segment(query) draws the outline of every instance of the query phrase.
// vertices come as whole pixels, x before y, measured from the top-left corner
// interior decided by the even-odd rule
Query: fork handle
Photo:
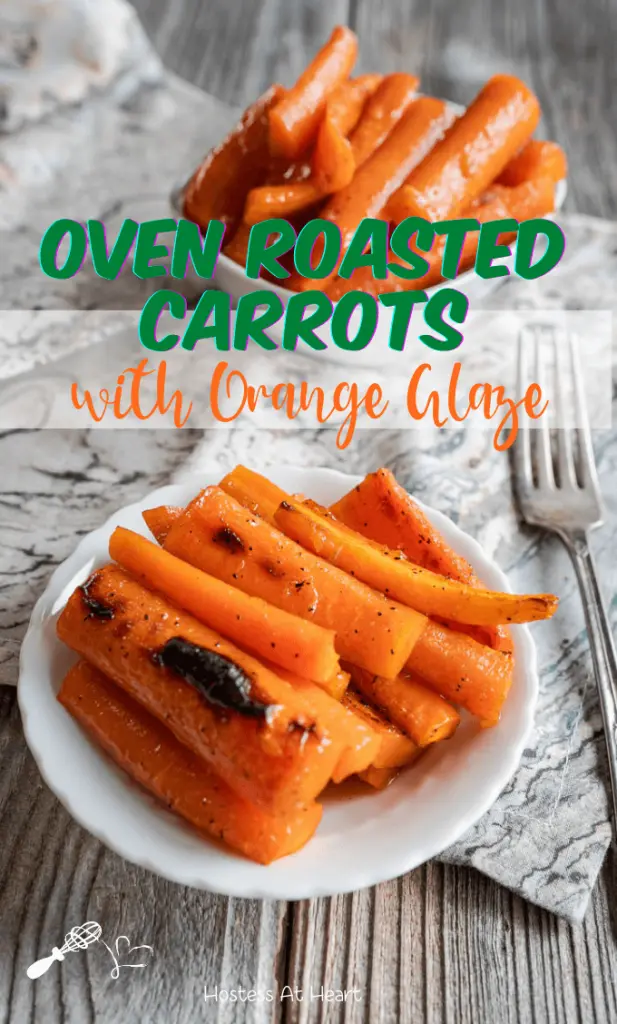
[[[576,573],[582,598],[590,646],[604,727],[612,792],[613,814],[613,827],[617,830],[617,655],[603,598],[599,586],[595,564],[588,542],[588,535],[584,530],[573,533],[560,533],[571,557]]]

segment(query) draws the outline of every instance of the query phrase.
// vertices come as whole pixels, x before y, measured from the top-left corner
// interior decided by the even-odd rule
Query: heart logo
[[[116,938],[115,945],[119,967],[136,968],[141,968],[147,966],[153,954],[153,947],[145,944],[136,945],[132,946],[127,935],[121,935]]]

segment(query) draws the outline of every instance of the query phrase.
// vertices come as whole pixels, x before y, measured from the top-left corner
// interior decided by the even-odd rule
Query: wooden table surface
[[[162,1022],[321,1021],[473,1024],[617,1021],[615,921],[617,858],[609,852],[583,926],[577,929],[519,899],[473,871],[430,863],[403,878],[351,896],[294,904],[230,900],[182,888],[123,862],[75,824],[45,786],[24,744],[14,691],[2,687],[0,697],[0,1018],[15,1024],[90,1021]],[[617,102],[612,75],[617,6],[612,0],[587,0],[582,10],[570,0],[525,0],[503,5],[487,0],[331,0],[327,3],[291,0],[136,0],[137,9],[166,64],[180,75],[232,103],[245,104],[272,79],[290,83],[336,22],[347,22],[359,31],[363,70],[420,72],[424,89],[465,103],[493,71],[512,70],[530,81],[542,101],[546,133],[566,146],[571,164],[569,207],[592,215],[617,215]],[[53,566],[70,552],[71,537],[164,480],[194,440],[189,430],[155,462],[156,432],[151,432],[154,473],[130,447],[120,467],[106,463],[104,440],[92,456],[74,431],[71,471],[57,463],[51,438],[25,440],[45,469],[16,485],[5,475],[1,506],[11,523],[24,525],[42,510],[61,523],[63,509],[51,503],[39,476],[44,472],[64,481],[70,526],[53,547],[36,553],[35,566],[12,611],[11,627],[23,625]],[[100,920],[105,933],[124,933],[155,948],[155,959],[146,972],[134,972],[128,985],[108,983],[108,966],[94,955],[70,959],[41,987],[25,981],[24,967],[59,941],[67,925],[89,918]],[[221,989],[302,990],[304,996],[263,1002],[204,1001],[204,987]],[[321,988],[360,990],[360,1000],[329,1004],[310,997]],[[10,467],[12,437],[0,438],[0,465]],[[109,495],[109,479],[116,480],[121,492]],[[88,502],[72,500],[87,488]],[[14,551],[14,563],[19,573],[20,550]]]

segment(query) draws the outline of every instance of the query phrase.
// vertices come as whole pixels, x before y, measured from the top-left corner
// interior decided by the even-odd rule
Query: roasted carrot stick
[[[346,137],[358,120],[367,97],[374,91],[382,77],[378,75],[366,75],[340,83],[327,100],[324,116],[319,126],[312,159],[312,172],[309,178],[304,180],[292,171],[287,170],[284,175],[270,174],[275,180],[254,188],[247,195],[243,217],[245,223],[252,225],[271,217],[288,218],[314,204],[330,193],[346,186],[352,180],[355,169],[355,162],[350,142]]]
[[[224,140],[207,155],[187,185],[184,198],[184,215],[205,228],[211,219],[223,220],[231,231],[240,219],[247,192],[261,181],[266,172],[269,160],[268,141],[268,113],[285,95],[281,86],[274,85],[255,102],[245,113],[240,122]]]
[[[304,547],[361,580],[378,591],[429,616],[446,618],[461,623],[475,625],[492,625],[537,621],[551,617],[557,608],[558,598],[550,594],[517,595],[481,589],[449,579],[410,562],[400,550],[377,544],[337,520],[334,515],[313,502],[283,501],[275,515],[275,524],[287,535]]]
[[[496,184],[512,187],[520,185],[526,182],[543,178],[547,178],[555,183],[565,179],[567,175],[567,161],[564,151],[557,143],[543,140],[531,140],[506,166],[496,180]]]
[[[361,219],[378,216],[392,195],[426,154],[435,141],[436,134],[441,131],[446,110],[443,101],[423,96],[414,102],[373,155],[360,166],[349,186],[336,193],[325,205],[320,216],[337,224],[341,233],[341,255],[345,252]],[[307,278],[299,281],[300,291],[314,287],[314,281]],[[326,288],[333,275],[321,281],[321,287]]]
[[[346,691],[350,681],[350,677],[348,672],[339,669],[337,673],[329,679],[326,684],[317,684],[336,701],[341,702]],[[272,663],[268,660],[264,658],[263,663],[274,672],[292,685],[300,689],[307,686],[310,681],[297,673],[283,668]]]
[[[182,507],[172,506],[165,505],[143,511],[142,515],[147,525],[155,539],[159,544],[163,543],[172,522],[185,512]]]
[[[146,587],[157,590],[175,604],[190,612],[203,623],[254,653],[317,683],[326,685],[339,671],[339,660],[334,647],[334,633],[273,606],[258,597],[253,597],[195,568],[136,533],[118,526],[109,540],[109,555]]]
[[[426,684],[444,697],[465,708],[480,720],[482,726],[490,726],[497,723],[512,681],[513,658],[508,654],[479,643],[471,637],[434,622],[430,621],[408,660],[408,670],[419,675]]]
[[[274,515],[280,503],[288,498],[288,494],[264,476],[242,465],[238,465],[220,481],[219,487],[242,505],[274,526]]]
[[[419,754],[419,747],[392,722],[381,714],[365,700],[357,691],[348,689],[343,699],[343,704],[357,716],[362,719],[376,732],[380,739],[380,746],[371,764],[376,768],[399,768],[410,764]]]
[[[321,816],[321,807],[315,803],[288,811],[284,816],[272,816],[238,795],[202,760],[180,743],[172,733],[103,674],[82,660],[72,668],[64,679],[58,698],[60,702],[124,771],[168,807],[203,833],[220,840],[250,859],[265,864],[300,849],[314,833]]]
[[[355,164],[358,168],[374,153],[385,140],[392,130],[414,101],[420,80],[415,76],[404,73],[393,73],[384,78],[365,105],[362,115],[350,138],[350,143]]]
[[[85,584],[74,591],[57,622],[58,637],[108,676],[170,728],[179,740],[210,764],[238,794],[274,814],[294,806],[310,804],[331,777],[344,747],[343,737],[335,737],[322,722],[309,696],[301,694],[262,664],[171,603],[144,588],[117,566],[110,565],[96,571]]]
[[[454,733],[460,721],[459,713],[445,700],[430,688],[408,674],[400,675],[393,679],[386,679],[353,666],[349,668],[354,685],[370,703],[376,706],[421,748],[448,738]]]
[[[355,34],[345,26],[336,26],[328,41],[311,62],[295,84],[278,103],[272,107],[269,117],[271,152],[292,159],[300,157],[314,139],[323,114],[327,98],[334,88],[349,76],[356,59],[358,46]]]
[[[400,773],[400,769],[394,768],[377,768],[372,766],[357,775],[358,777],[373,788],[378,790],[382,790],[386,788],[397,778]]]
[[[387,599],[346,574],[306,551],[263,520],[250,513],[219,488],[208,487],[196,498],[169,531],[165,547],[177,556],[248,593],[257,594],[278,607],[336,632],[335,646],[338,652],[348,660],[388,676],[395,676],[405,662],[426,622],[424,616]]]
[[[457,216],[471,202],[500,174],[514,155],[530,138],[539,120],[540,110],[537,99],[524,83],[512,76],[497,75],[489,80],[463,115],[453,123],[444,137],[415,169],[406,183],[399,204],[398,216],[420,216],[432,221],[439,221]]]
[[[402,551],[410,561],[439,574],[473,586],[480,586],[480,582],[468,562],[451,548],[418,505],[389,470],[382,468],[366,477],[362,482],[331,507],[333,514],[345,524],[370,539]],[[477,630],[477,638],[500,650],[512,651],[511,637],[506,627],[499,626]]]

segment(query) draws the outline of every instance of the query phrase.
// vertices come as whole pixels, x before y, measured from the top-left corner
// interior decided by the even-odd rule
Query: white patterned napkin
[[[439,433],[424,430],[367,432],[342,452],[320,431],[258,431],[246,428],[205,433],[186,469],[194,473],[200,465],[218,463],[222,472],[240,460],[263,469],[276,462],[334,466],[349,472],[363,472],[387,464],[412,493],[445,512],[477,538],[508,573],[515,589],[558,592],[562,600],[558,617],[534,630],[539,653],[541,691],[534,732],[517,773],[488,815],[442,859],[474,866],[529,900],[577,922],[581,920],[610,839],[603,735],[579,596],[567,557],[557,541],[519,525],[511,498],[508,460],[493,451],[489,432],[470,429]],[[126,88],[100,90],[85,104],[71,105],[38,122],[32,94],[26,105],[18,95],[15,75],[10,81],[10,122],[23,127],[0,141],[0,155],[5,173],[0,190],[0,241],[12,259],[0,261],[0,304],[6,309],[139,309],[151,286],[126,274],[110,284],[85,271],[70,281],[54,282],[41,277],[36,256],[42,232],[56,216],[103,219],[112,232],[126,216],[140,220],[166,212],[170,187],[186,174],[233,119],[233,110],[168,75],[157,84],[153,63],[144,77],[130,58],[130,48],[113,66]],[[615,308],[614,282],[617,278],[617,228],[599,221],[570,216],[562,218],[569,249],[560,267],[541,283],[509,282],[490,299],[493,307]],[[607,524],[593,539],[608,603],[617,593],[617,566],[612,556],[617,538],[617,430],[596,435],[596,451],[608,512]],[[26,348],[10,352],[13,387],[27,387],[34,369]],[[70,360],[74,338],[67,345],[56,335],[44,357],[55,368]],[[2,682],[13,680],[15,649],[10,645],[1,654]],[[147,46],[138,32],[133,53],[140,57]],[[82,80],[81,96],[91,95],[93,85]],[[327,385],[328,369],[322,362],[323,383]]]

